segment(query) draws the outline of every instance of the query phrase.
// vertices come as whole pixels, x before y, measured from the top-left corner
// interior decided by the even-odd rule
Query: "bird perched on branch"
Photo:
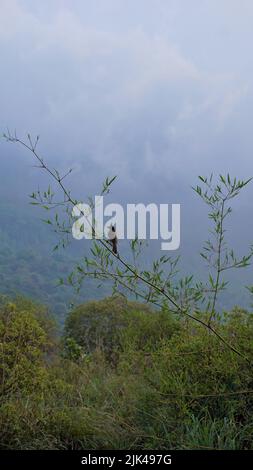
[[[109,240],[112,246],[112,250],[114,254],[119,255],[118,250],[118,241],[116,231],[116,225],[113,225],[111,224],[108,234]]]

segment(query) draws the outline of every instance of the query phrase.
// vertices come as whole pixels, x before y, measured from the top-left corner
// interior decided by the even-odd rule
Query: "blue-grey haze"
[[[198,246],[205,237],[207,226],[204,209],[191,190],[198,174],[227,172],[245,179],[253,175],[252,160],[253,136],[252,128],[253,82],[253,65],[251,50],[253,39],[253,4],[251,0],[14,0],[0,0],[0,127],[3,132],[8,127],[22,137],[28,132],[41,135],[40,150],[50,164],[62,170],[73,167],[71,186],[80,198],[97,193],[105,176],[117,174],[118,179],[109,198],[115,202],[180,202],[182,206],[182,250],[186,257],[185,269],[198,271]],[[19,213],[28,202],[27,194],[38,186],[38,182],[47,184],[47,180],[33,168],[31,156],[19,148],[1,141],[1,203],[16,204]],[[252,241],[252,202],[253,186],[250,185],[235,204],[235,211],[231,222],[229,238],[242,254]],[[243,281],[251,283],[252,271],[250,267]],[[241,279],[241,274],[237,271],[234,282]]]

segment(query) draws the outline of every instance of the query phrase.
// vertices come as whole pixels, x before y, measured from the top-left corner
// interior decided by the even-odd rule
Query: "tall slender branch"
[[[130,266],[122,257],[114,253],[107,240],[99,239],[99,243],[106,249],[115,260],[123,266],[137,279],[153,289],[162,296],[166,298],[167,301],[176,308],[176,313],[181,314],[200,324],[213,334],[227,347],[233,352],[249,362],[249,359],[233,346],[219,333],[208,323],[193,315],[179,305],[174,298],[167,293],[164,288],[162,288],[144,277],[135,269]],[[8,130],[8,135],[3,135],[9,142],[16,142],[31,152],[40,164],[39,167],[47,172],[59,186],[63,192],[64,196],[64,200],[66,204],[69,203],[74,207],[76,205],[77,201],[72,198],[70,193],[63,184],[63,180],[70,172],[66,173],[62,178],[56,170],[54,171],[48,167],[43,158],[37,153],[36,149],[38,141],[38,136],[34,145],[29,134],[28,135],[29,145],[16,136],[12,136]],[[216,284],[219,285],[219,276],[216,280]],[[91,226],[93,234],[95,229],[95,228]],[[217,293],[215,297],[214,308],[217,295]],[[220,237],[220,247],[222,240]],[[82,215],[85,216],[81,211]],[[220,271],[220,264],[219,269]]]
[[[220,281],[221,267],[221,255],[223,236],[223,230],[224,210],[226,198],[223,198],[222,201],[221,208],[220,221],[219,232],[218,243],[217,264],[217,270],[215,283],[213,300],[211,310],[210,316],[208,321],[208,325],[210,325],[213,318],[215,314],[215,308],[216,304],[219,285]]]

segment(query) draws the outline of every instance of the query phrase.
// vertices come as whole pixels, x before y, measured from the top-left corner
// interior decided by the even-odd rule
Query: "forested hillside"
[[[23,295],[47,305],[53,314],[62,325],[69,309],[72,304],[77,305],[84,300],[99,299],[106,295],[110,295],[111,291],[109,283],[104,282],[99,284],[94,280],[87,278],[78,295],[70,286],[59,286],[59,281],[62,277],[66,279],[80,259],[80,255],[88,254],[90,247],[89,242],[76,242],[66,249],[53,250],[58,240],[51,227],[44,223],[45,213],[39,214],[35,209],[23,204],[17,207],[13,204],[0,204],[0,294],[17,295]],[[219,302],[219,309],[228,309],[237,304],[247,308],[251,305],[250,297],[244,285],[251,283],[249,273],[244,271],[231,278],[231,286],[229,290],[222,293]],[[189,276],[189,267],[195,270],[196,279],[199,271],[201,278],[205,273],[198,253],[197,252],[192,266],[193,258],[190,250],[184,253],[183,262],[184,270],[180,271],[180,276],[184,272]],[[157,255],[157,246],[151,245],[148,255],[151,260]],[[121,251],[127,249],[123,242],[120,247]],[[148,263],[144,253],[143,264]]]
[[[80,295],[75,294],[70,287],[63,288],[59,286],[59,278],[68,276],[78,259],[78,252],[74,250],[66,250],[52,251],[56,242],[53,232],[41,221],[43,213],[40,217],[23,205],[16,207],[12,204],[0,206],[0,293],[12,295],[21,294],[25,295],[48,306],[52,313],[56,316],[60,323],[63,323],[66,314],[71,304],[75,304],[95,297],[100,298],[109,291],[105,285],[102,293],[93,282],[88,280]],[[85,245],[81,248],[85,250]]]

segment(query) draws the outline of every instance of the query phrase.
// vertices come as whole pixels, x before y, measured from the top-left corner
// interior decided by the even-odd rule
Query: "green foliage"
[[[138,351],[155,349],[155,345],[163,339],[169,337],[169,333],[177,329],[177,323],[170,318],[167,313],[163,312],[153,312],[148,305],[128,301],[125,297],[119,296],[107,298],[102,301],[94,301],[83,304],[73,310],[66,319],[64,336],[65,338],[65,351],[69,351],[70,341],[75,341],[77,345],[81,346],[85,354],[91,353],[99,348],[110,359],[115,358],[118,352],[134,345]],[[72,344],[70,355],[72,357],[74,345]]]
[[[58,321],[63,325],[65,317],[71,303],[78,303],[86,301],[90,298],[99,297],[100,293],[92,280],[87,280],[86,287],[88,288],[77,296],[70,287],[62,288],[59,284],[59,279],[63,277],[67,272],[73,268],[79,258],[78,252],[73,249],[69,251],[57,251],[51,252],[56,243],[55,237],[49,233],[48,228],[26,210],[14,207],[13,205],[5,205],[0,203],[0,217],[1,221],[0,234],[0,293],[8,295],[12,297],[21,294],[47,305],[56,316]],[[102,296],[106,295],[108,291],[104,287]],[[13,220],[15,220],[15,230],[13,230]]]
[[[238,196],[240,192],[252,179],[242,180],[237,180],[237,178],[231,178],[228,173],[227,176],[219,175],[219,179],[215,184],[213,181],[213,174],[208,178],[199,175],[202,187],[198,185],[193,189],[201,198],[208,207],[209,211],[208,216],[213,224],[210,237],[205,243],[202,251],[200,254],[205,261],[209,269],[208,281],[206,286],[200,286],[203,292],[209,293],[209,297],[201,296],[206,303],[206,310],[210,310],[209,320],[209,324],[216,313],[215,311],[218,293],[226,289],[228,282],[222,277],[227,270],[245,268],[250,265],[253,254],[252,248],[246,255],[238,258],[235,254],[233,249],[228,248],[225,236],[225,227],[226,219],[232,213],[231,200]]]
[[[70,313],[67,320],[62,350],[58,350],[50,319],[44,320],[45,309],[21,298],[12,301],[2,297],[0,305],[1,384],[0,429],[0,448],[23,449],[247,449],[253,449],[253,385],[251,364],[236,355],[200,326],[196,324],[190,326],[183,320],[176,320],[174,315],[164,312],[153,311],[144,305],[117,297],[81,305]],[[216,320],[216,328],[227,340],[232,339],[253,362],[253,316],[249,313],[238,308]]]
[[[85,279],[91,277],[92,279],[109,280],[113,285],[113,293],[118,293],[120,287],[138,299],[142,299],[163,309],[172,310],[177,314],[200,324],[222,342],[232,351],[242,357],[242,353],[227,341],[216,331],[212,322],[216,315],[216,304],[219,291],[224,290],[228,283],[221,278],[222,272],[228,269],[245,267],[249,266],[253,253],[253,249],[240,259],[235,257],[233,250],[228,250],[226,245],[224,224],[226,217],[231,213],[232,208],[226,205],[250,182],[252,177],[244,181],[231,178],[228,173],[227,176],[220,175],[218,183],[213,184],[213,175],[208,179],[199,175],[199,179],[204,186],[204,190],[199,186],[194,188],[197,193],[209,207],[209,217],[214,223],[212,234],[214,242],[208,239],[203,249],[208,253],[201,253],[202,257],[207,261],[210,268],[214,269],[214,276],[209,272],[207,286],[202,282],[194,282],[192,274],[176,282],[175,277],[178,258],[162,256],[157,260],[153,261],[152,266],[147,269],[140,268],[137,259],[141,252],[141,245],[138,239],[130,242],[130,247],[133,257],[133,262],[123,258],[117,251],[113,250],[109,239],[102,234],[97,243],[96,238],[96,223],[94,211],[96,201],[89,197],[89,214],[79,210],[88,225],[88,229],[93,238],[93,245],[91,249],[92,258],[85,256],[68,275],[67,284],[75,288],[79,292]],[[52,190],[50,184],[47,190],[42,193],[39,189],[31,195],[32,203],[48,211],[53,210],[52,218],[43,221],[48,225],[52,225],[59,236],[59,242],[54,249],[60,246],[64,248],[69,245],[74,219],[74,209],[78,201],[72,194],[71,190],[65,186],[65,178],[71,173],[71,169],[62,175],[56,168],[51,168],[37,150],[38,136],[34,140],[29,133],[26,140],[18,139],[16,132],[12,133],[8,130],[3,136],[6,141],[18,144],[27,149],[39,164],[39,168],[46,172],[56,186],[56,191]],[[105,179],[100,195],[106,194],[116,177]],[[209,311],[209,317],[205,320],[195,317],[195,312],[203,310],[203,304],[205,311]],[[54,211],[60,208],[63,219],[59,220],[59,213]],[[60,285],[64,285],[66,281],[60,277]],[[60,200],[54,198],[60,191]]]
[[[152,311],[145,305],[130,302],[119,296],[79,306],[72,311],[67,319],[60,354],[58,353],[49,322],[42,320],[39,307],[22,301],[12,303],[3,300],[0,313],[0,369],[1,373],[0,446],[4,448],[97,449],[137,448],[164,449],[170,448],[201,449],[253,449],[253,383],[252,379],[253,347],[252,340],[253,326],[252,315],[239,309],[221,316],[217,310],[217,298],[220,291],[226,289],[227,281],[223,277],[225,271],[234,268],[245,268],[250,264],[253,250],[238,259],[225,240],[225,222],[231,211],[230,202],[250,182],[231,178],[229,174],[213,184],[212,178],[199,177],[202,184],[194,189],[208,207],[213,228],[201,254],[208,266],[208,281],[196,283],[191,273],[180,280],[177,275],[178,258],[163,256],[142,268],[139,263],[143,245],[137,238],[130,243],[130,257],[113,252],[108,239],[93,240],[90,257],[84,255],[67,277],[67,282],[61,276],[60,285],[67,284],[80,290],[84,281],[88,278],[111,282],[114,294],[125,292],[159,308],[160,312]],[[8,132],[5,138],[10,142],[18,143],[30,151],[42,170],[49,175],[56,187],[31,193],[32,204],[47,210],[45,224],[53,228],[60,238],[54,250],[69,245],[73,220],[72,209],[78,202],[65,185],[65,178],[72,171],[62,174],[47,164],[37,151],[38,137],[34,140],[29,134],[26,142]],[[107,194],[115,178],[106,177],[100,195]],[[96,222],[92,215],[91,232],[94,236]],[[90,208],[94,210],[94,202],[89,197]]]
[[[5,299],[1,299],[0,316],[0,337],[1,347],[0,351],[1,377],[1,388],[4,396],[11,394],[19,393],[23,389],[27,390],[30,386],[34,387],[38,387],[43,379],[44,370],[43,359],[43,355],[50,350],[52,337],[52,323],[41,315],[39,307],[35,308],[30,302],[19,299],[15,302],[9,302]]]

